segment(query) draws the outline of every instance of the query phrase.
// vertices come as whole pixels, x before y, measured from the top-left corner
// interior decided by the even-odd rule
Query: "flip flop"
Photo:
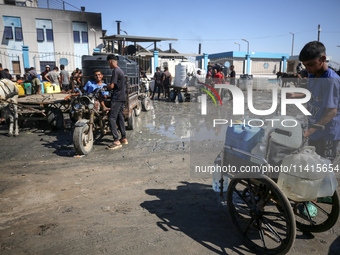
[[[106,148],[109,149],[117,149],[123,146],[121,145],[123,144],[119,144],[113,143],[112,144],[107,146]]]

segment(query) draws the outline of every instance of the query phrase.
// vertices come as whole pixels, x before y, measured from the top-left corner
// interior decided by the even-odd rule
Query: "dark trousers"
[[[68,91],[69,89],[69,84],[62,84],[62,90]]]
[[[169,98],[170,92],[170,90],[169,85],[164,85],[164,96],[165,98]]]
[[[122,136],[122,138],[126,138],[125,125],[123,111],[125,103],[126,102],[119,102],[115,101],[117,102],[111,102],[111,110],[109,114],[109,118],[108,119],[111,130],[113,136],[114,142],[119,141],[119,137],[117,127],[118,125],[118,128]]]
[[[322,157],[327,158],[333,162],[336,156],[338,143],[339,143],[339,140],[331,141],[327,140],[320,138],[322,139],[315,140],[309,139],[308,144],[308,145],[313,146],[316,148],[316,153]]]
[[[158,100],[160,97],[160,95],[162,87],[161,85],[155,85],[154,88],[152,96],[152,100],[153,99],[156,91],[158,88]]]

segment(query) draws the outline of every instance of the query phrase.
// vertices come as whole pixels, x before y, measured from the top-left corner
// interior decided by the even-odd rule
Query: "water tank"
[[[90,55],[86,55],[82,56],[82,66],[83,76],[89,78],[85,78],[84,83],[86,83],[93,75],[93,70],[100,70],[104,77],[104,82],[108,82],[112,74],[112,70],[109,65],[107,59],[108,54],[98,53],[92,56]],[[117,55],[118,59],[118,65],[122,70],[126,76],[135,77],[139,78],[139,68],[138,63],[127,58],[126,57]]]
[[[193,75],[191,76],[195,75],[195,66],[193,63],[189,62],[180,62],[179,64],[175,66],[175,81],[174,86],[177,87],[183,87],[187,85],[188,81],[188,74]]]

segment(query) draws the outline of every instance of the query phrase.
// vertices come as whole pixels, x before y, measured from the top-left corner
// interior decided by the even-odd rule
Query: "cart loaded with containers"
[[[333,227],[337,221],[339,214],[339,200],[337,190],[337,181],[335,175],[339,170],[339,165],[333,164],[327,159],[321,157],[315,153],[315,147],[305,146],[306,140],[302,137],[303,129],[308,126],[302,126],[296,119],[297,127],[282,127],[280,122],[284,119],[295,119],[291,117],[283,116],[278,118],[279,125],[274,124],[267,127],[266,134],[263,128],[255,127],[242,124],[228,127],[224,147],[215,161],[215,168],[221,170],[213,172],[213,189],[220,193],[221,201],[226,202],[231,219],[238,233],[247,247],[258,254],[284,254],[288,252],[294,243],[296,232],[296,227],[303,231],[312,232],[324,232]],[[314,128],[324,128],[317,125],[313,125]]]
[[[79,88],[75,87],[75,96],[73,95],[71,99],[71,104],[70,117],[75,123],[75,127],[73,135],[74,146],[77,154],[82,155],[86,155],[92,150],[94,139],[94,135],[99,132],[102,136],[111,132],[108,123],[108,115],[102,112],[100,107],[99,96],[102,90],[98,89],[88,94],[82,94]],[[151,109],[151,103],[149,97],[144,94],[139,92],[139,67],[137,63],[122,56],[118,56],[118,66],[124,71],[126,87],[126,101],[123,113],[128,129],[133,130],[135,125],[135,117],[139,116],[142,110],[143,109],[147,111]],[[112,73],[107,61],[107,54],[98,53],[91,56],[82,56],[83,82],[84,85],[88,80],[93,79],[93,70],[100,70],[103,75],[103,82],[107,84],[110,82]],[[108,108],[111,100],[109,95],[107,98],[103,98]]]

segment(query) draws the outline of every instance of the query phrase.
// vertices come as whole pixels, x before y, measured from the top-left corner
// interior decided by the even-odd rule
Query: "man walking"
[[[164,97],[169,99],[169,86],[171,85],[172,79],[171,73],[168,71],[168,67],[164,67],[164,70],[162,82],[164,87]]]
[[[109,123],[113,137],[114,141],[111,145],[107,146],[107,149],[116,149],[122,147],[122,144],[128,144],[126,137],[124,118],[123,111],[126,99],[125,77],[123,71],[118,67],[117,56],[111,54],[107,56],[107,60],[111,69],[113,69],[112,73],[111,82],[107,86],[108,90],[112,90],[111,95],[112,95],[111,102],[111,109],[109,113]],[[119,134],[118,136],[117,125],[122,137],[119,141]]]
[[[230,72],[229,79],[230,85],[236,85],[236,73],[234,69],[234,65],[231,65],[230,68]],[[230,100],[233,100],[233,96],[230,90],[228,90],[229,96],[230,96]]]
[[[151,98],[153,101],[155,94],[155,93],[158,88],[158,100],[160,100],[161,87],[162,79],[162,73],[160,72],[160,68],[158,67],[156,67],[156,71],[153,78],[155,81],[155,85],[153,91],[153,93]]]

